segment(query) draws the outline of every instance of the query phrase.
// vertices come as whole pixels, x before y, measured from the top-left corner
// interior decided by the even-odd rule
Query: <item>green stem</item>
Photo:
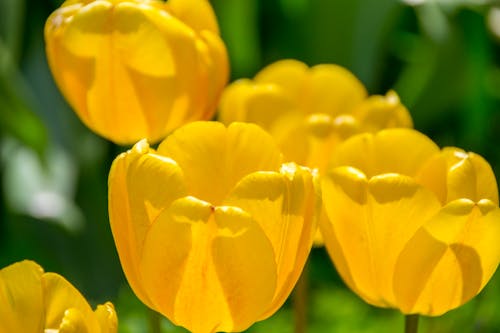
[[[150,333],[161,333],[161,319],[160,314],[155,311],[151,310],[149,310],[149,323]]]
[[[419,317],[418,314],[413,314],[411,315],[406,315],[405,318],[405,333],[417,333],[418,331],[418,321]]]
[[[307,326],[307,306],[308,300],[309,278],[309,273],[307,261],[302,273],[295,287],[294,291],[293,300],[294,318],[295,328],[294,333],[305,333]]]

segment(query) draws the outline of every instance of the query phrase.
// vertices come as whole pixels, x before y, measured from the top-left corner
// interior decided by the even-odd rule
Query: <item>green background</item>
[[[232,79],[251,77],[264,66],[282,58],[295,58],[312,65],[323,63],[336,63],[347,67],[361,79],[371,94],[385,94],[388,89],[396,90],[414,118],[415,127],[443,146],[453,145],[481,154],[490,162],[498,177],[500,173],[500,19],[494,1],[427,0],[413,6],[400,1],[375,0],[212,0],[230,56]],[[120,332],[147,332],[149,312],[135,297],[127,285],[120,267],[109,228],[107,213],[107,177],[110,164],[116,155],[128,148],[116,146],[96,136],[83,126],[60,95],[49,73],[44,52],[43,30],[45,18],[62,3],[56,0],[0,0],[0,268],[23,259],[34,259],[48,271],[59,272],[75,285],[94,305],[110,299],[115,305],[120,319]],[[344,286],[323,249],[313,249],[308,267],[310,287],[308,302],[308,332],[403,332],[403,316],[396,311],[374,308],[364,303]],[[497,273],[482,294],[464,306],[439,318],[423,318],[420,332],[500,332],[500,277]],[[249,332],[294,332],[292,303],[288,302],[274,317],[250,327]],[[163,320],[163,332],[184,332]]]

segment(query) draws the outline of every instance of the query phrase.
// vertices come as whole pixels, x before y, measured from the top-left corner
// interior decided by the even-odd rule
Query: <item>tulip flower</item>
[[[153,141],[158,141],[174,129],[188,122],[211,118],[215,111],[219,96],[228,79],[228,61],[225,47],[219,35],[218,25],[213,10],[207,0],[171,0],[167,2],[155,0],[68,0],[48,18],[45,28],[46,53],[53,76],[62,93],[82,121],[92,130],[103,137],[120,144],[132,144],[143,138]]]
[[[489,164],[479,155],[456,148],[445,148],[441,150],[426,136],[410,129],[391,129],[372,134],[363,134],[352,137],[338,147],[332,156],[332,167],[322,179],[322,197],[329,221],[321,221],[321,229],[328,252],[339,273],[347,285],[366,302],[375,306],[395,308],[408,315],[416,314],[437,316],[462,305],[480,292],[494,273],[500,260],[500,213],[496,180]]]
[[[412,127],[412,121],[408,111],[400,102],[396,93],[391,91],[385,96],[372,96],[367,98],[367,93],[362,83],[351,73],[341,66],[330,64],[317,65],[310,68],[303,63],[295,60],[282,60],[270,65],[257,74],[253,80],[244,79],[234,82],[225,89],[221,98],[219,120],[226,124],[235,121],[242,121],[256,123],[265,129],[275,137],[287,160],[318,169],[323,173],[327,167],[330,155],[338,144],[352,135],[363,132],[375,132],[381,129],[391,127]]]
[[[104,333],[117,333],[117,318],[113,305],[108,302],[103,305],[99,305],[93,312],[84,297],[66,279],[55,273],[45,273],[39,265],[32,261],[25,260],[6,267],[0,270],[0,332],[47,333],[71,333],[81,332]]]
[[[219,107],[219,120],[227,125],[234,121],[241,121],[255,123],[267,130],[276,140],[286,159],[319,170],[320,176],[326,171],[332,153],[341,142],[353,135],[364,132],[375,132],[384,128],[401,127],[412,127],[412,119],[407,109],[401,103],[395,91],[389,91],[386,96],[375,95],[368,97],[365,87],[351,72],[341,66],[330,64],[317,65],[310,68],[302,62],[295,60],[282,60],[268,66],[258,73],[253,80],[244,79],[234,82],[225,89],[222,95]],[[319,231],[315,238],[315,246],[323,246],[323,241]],[[322,220],[327,218],[323,210],[320,214]]]
[[[175,131],[154,150],[144,140],[116,158],[109,174],[109,212],[111,227],[123,270],[134,292],[143,303],[167,317],[174,323],[197,333],[221,331],[242,331],[255,322],[269,317],[283,304],[298,278],[311,248],[315,223],[310,217],[314,200],[313,175],[307,168],[291,163],[282,164],[282,156],[271,136],[254,124],[234,123],[227,127],[218,122],[193,122]]]

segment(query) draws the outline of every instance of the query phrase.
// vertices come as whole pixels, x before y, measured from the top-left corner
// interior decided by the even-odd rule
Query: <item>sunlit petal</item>
[[[386,173],[397,173],[409,176],[414,176],[428,159],[439,152],[438,146],[424,135],[414,130],[408,129],[390,129],[383,130],[375,134],[366,133],[357,135],[347,140],[336,149],[331,160],[331,166],[351,166],[360,170],[368,177]]]
[[[346,69],[340,66],[331,64],[324,64],[311,67],[311,74],[309,84],[309,90],[302,93],[309,94],[309,105],[305,112],[312,113],[322,113],[334,116],[345,113],[349,113],[359,103],[366,98],[367,93],[365,88],[361,82],[350,72]]]
[[[169,0],[167,4],[174,14],[174,15],[197,31],[208,30],[218,34],[219,30],[214,11],[207,0]]]
[[[100,328],[102,333],[116,333],[117,331],[118,321],[116,313],[113,304],[109,302],[102,305],[98,305],[95,311],[96,317],[99,323]]]
[[[393,271],[398,254],[420,226],[440,208],[439,202],[432,193],[415,183],[410,177],[394,174],[383,174],[369,179],[360,171],[351,167],[340,167],[328,172],[322,183],[322,197],[330,222],[322,221],[321,228],[325,238],[328,251],[334,262],[339,262],[339,272],[348,285],[369,303],[385,307],[395,307],[396,303],[392,287]]]
[[[99,328],[98,324],[92,310],[86,300],[74,286],[65,279],[59,275],[54,273],[45,273],[42,277],[42,283],[44,295],[45,323],[45,328],[56,328],[66,326],[68,327],[65,332],[85,332],[81,326],[88,328],[89,332],[98,332]],[[78,311],[79,314],[69,315],[65,312],[70,309],[74,309],[70,311]],[[73,327],[71,330],[69,327]]]
[[[157,152],[174,160],[183,171],[188,190],[191,195],[216,205],[220,204],[224,198],[239,180],[244,176],[255,171],[266,170],[278,170],[281,162],[281,155],[272,137],[263,131],[257,125],[234,123],[228,127],[216,122],[196,122],[185,126],[175,132],[160,144]]]
[[[298,98],[304,93],[304,82],[309,69],[307,65],[299,61],[291,59],[287,59],[285,60],[281,60],[271,64],[261,70],[255,77],[255,81],[258,83],[274,84],[281,87],[293,97]]]
[[[215,207],[191,197],[187,197],[174,202],[170,208],[162,213],[147,235],[141,269],[145,288],[158,310],[174,321],[196,332],[235,331],[244,330],[260,316],[273,297],[276,284],[276,266],[271,244],[259,225],[253,220],[249,214],[236,207]]]
[[[109,213],[111,227],[122,265],[131,286],[144,303],[149,304],[148,299],[140,284],[137,269],[146,231],[162,210],[174,200],[185,195],[186,191],[183,180],[182,172],[174,161],[156,154],[149,147],[145,141],[141,141],[130,151],[119,156],[112,165],[109,177]]]
[[[40,282],[43,270],[40,266],[31,261],[23,261],[6,267],[0,270],[0,332],[40,332],[43,328],[43,290]]]
[[[237,206],[250,213],[253,218],[259,223],[272,243],[278,271],[278,285],[271,308],[265,313],[264,318],[272,314],[283,304],[299,277],[308,255],[312,244],[313,236],[316,230],[316,224],[311,220],[314,201],[314,196],[312,192],[312,177],[310,171],[292,164],[287,164],[282,168],[281,173],[271,172],[257,172],[242,179],[224,204]],[[305,215],[308,220],[303,220]]]
[[[435,316],[440,315],[463,304],[481,291],[496,269],[500,259],[500,209],[489,200],[484,200],[476,204],[470,200],[463,199],[452,202],[446,206],[433,218],[418,230],[402,251],[398,259],[395,271],[394,287],[401,309],[406,313],[418,313]]]

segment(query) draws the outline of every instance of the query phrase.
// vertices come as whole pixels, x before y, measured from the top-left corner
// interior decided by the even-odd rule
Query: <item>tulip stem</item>
[[[156,311],[150,310],[149,313],[149,323],[150,333],[161,333],[161,319],[160,315]]]
[[[406,315],[405,318],[405,333],[417,333],[418,331],[418,322],[419,318],[418,314],[412,314],[410,315]]]
[[[308,263],[306,262],[305,266],[299,279],[295,287],[293,298],[294,319],[295,325],[294,333],[305,333],[307,326],[307,308],[308,298],[309,280],[309,276]]]

